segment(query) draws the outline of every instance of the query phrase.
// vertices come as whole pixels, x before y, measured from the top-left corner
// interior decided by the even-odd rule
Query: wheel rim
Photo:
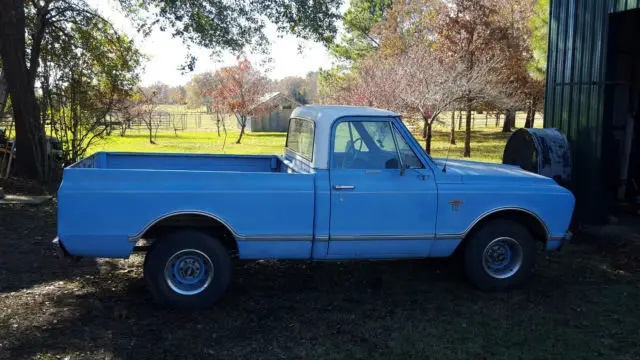
[[[515,274],[521,268],[523,257],[523,248],[515,239],[508,237],[501,237],[493,240],[485,247],[482,260],[484,270],[492,277],[502,279],[507,278]]]
[[[199,293],[206,289],[212,281],[214,272],[213,264],[208,256],[199,250],[191,249],[186,249],[178,252],[173,255],[166,264],[164,274],[166,282],[172,290],[183,295],[194,295]]]

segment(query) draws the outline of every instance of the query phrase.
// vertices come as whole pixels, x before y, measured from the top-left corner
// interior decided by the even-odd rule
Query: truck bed
[[[305,171],[294,171],[289,166],[290,162],[278,156],[120,153],[97,153],[65,169],[63,180],[58,192],[58,234],[62,245],[74,255],[96,257],[129,257],[138,238],[143,236],[146,230],[160,220],[180,214],[193,214],[218,221],[228,227],[237,241],[240,257],[245,259],[274,257],[299,259],[311,257],[315,200],[315,174]]]
[[[99,152],[72,165],[71,168],[89,168],[131,170],[160,170],[205,171],[261,172],[278,172],[287,170],[287,166],[283,166],[283,161],[279,156],[273,155],[218,155],[196,154],[151,153],[131,153]]]

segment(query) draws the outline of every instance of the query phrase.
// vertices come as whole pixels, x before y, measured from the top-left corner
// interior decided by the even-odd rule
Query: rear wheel
[[[227,288],[230,280],[232,270],[231,261],[227,251],[216,238],[199,231],[186,229],[174,231],[158,239],[146,255],[144,267],[144,276],[151,294],[158,303],[164,306],[186,309],[200,309],[211,305],[220,298]]]
[[[464,257],[465,271],[468,278],[474,285],[483,290],[501,290],[521,284],[529,278],[534,268],[535,256],[535,247],[534,240],[528,230],[523,226],[513,221],[500,219],[488,222],[480,229],[471,235],[466,241]]]

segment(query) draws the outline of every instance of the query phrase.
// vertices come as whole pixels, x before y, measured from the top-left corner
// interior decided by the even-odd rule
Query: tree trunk
[[[150,144],[154,144],[153,137],[153,127],[151,124],[148,128],[149,132],[149,138]]]
[[[44,158],[43,151],[44,130],[41,125],[39,110],[35,95],[33,84],[30,80],[32,76],[27,66],[25,46],[25,35],[24,0],[2,0],[0,4],[0,54],[2,55],[3,71],[5,73],[15,121],[16,141],[16,160],[15,167],[17,176],[38,180],[43,180],[44,172],[42,167]]]
[[[434,119],[430,119],[430,120],[425,119],[426,130],[425,143],[425,150],[429,155],[431,150],[432,134],[432,126]]]
[[[462,124],[462,111],[459,111],[458,127],[458,130],[461,130]]]
[[[422,134],[422,138],[426,140],[427,138],[427,136],[429,124],[428,118],[427,118],[423,115],[422,114],[423,120],[423,125]]]
[[[488,120],[489,116],[488,112],[489,111],[485,112],[485,128],[488,127]]]
[[[533,97],[531,102],[530,113],[530,128],[534,128],[535,124],[535,120],[537,103],[537,99],[534,97]]]
[[[496,122],[495,126],[496,128],[499,127],[500,117],[500,112],[496,110]]]
[[[527,109],[526,117],[525,121],[524,128],[531,128],[531,102],[529,102]]]
[[[470,147],[471,139],[471,123],[472,119],[471,106],[471,101],[467,99],[466,114],[466,126],[465,130],[464,153],[463,157],[471,157],[471,145]]]
[[[0,116],[4,115],[5,110],[5,106],[8,99],[8,90],[7,83],[5,79],[4,73],[0,67]]]
[[[531,111],[530,128],[534,128],[535,126],[535,115],[536,117],[535,103],[532,107]]]
[[[221,136],[220,127],[220,117],[218,112],[216,112],[216,120],[217,132],[219,138]]]
[[[509,109],[505,110],[505,118],[504,120],[502,132],[511,132],[512,128],[515,123],[515,112]]]
[[[241,141],[243,136],[245,132],[246,122],[246,116],[242,116],[238,117],[236,114],[236,116],[240,122],[241,128],[241,130],[238,138],[236,142],[236,144],[241,144]]]
[[[452,111],[451,117],[450,132],[450,143],[451,145],[455,145],[456,144],[455,135],[455,111]]]

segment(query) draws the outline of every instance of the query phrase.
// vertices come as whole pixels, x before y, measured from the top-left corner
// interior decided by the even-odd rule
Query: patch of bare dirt
[[[238,264],[228,294],[211,309],[197,312],[183,312],[157,308],[146,291],[141,271],[142,255],[126,260],[102,260],[84,259],[78,263],[58,262],[49,244],[56,232],[55,200],[43,206],[0,206],[0,359],[162,359],[185,358],[232,359],[446,359],[519,358],[639,359],[637,340],[640,336],[640,280],[638,274],[612,268],[610,256],[587,244],[574,244],[562,253],[542,254],[538,257],[538,268],[531,282],[522,288],[503,293],[482,293],[470,287],[459,274],[456,263],[448,260],[426,261],[335,263],[282,262],[272,261]]]

